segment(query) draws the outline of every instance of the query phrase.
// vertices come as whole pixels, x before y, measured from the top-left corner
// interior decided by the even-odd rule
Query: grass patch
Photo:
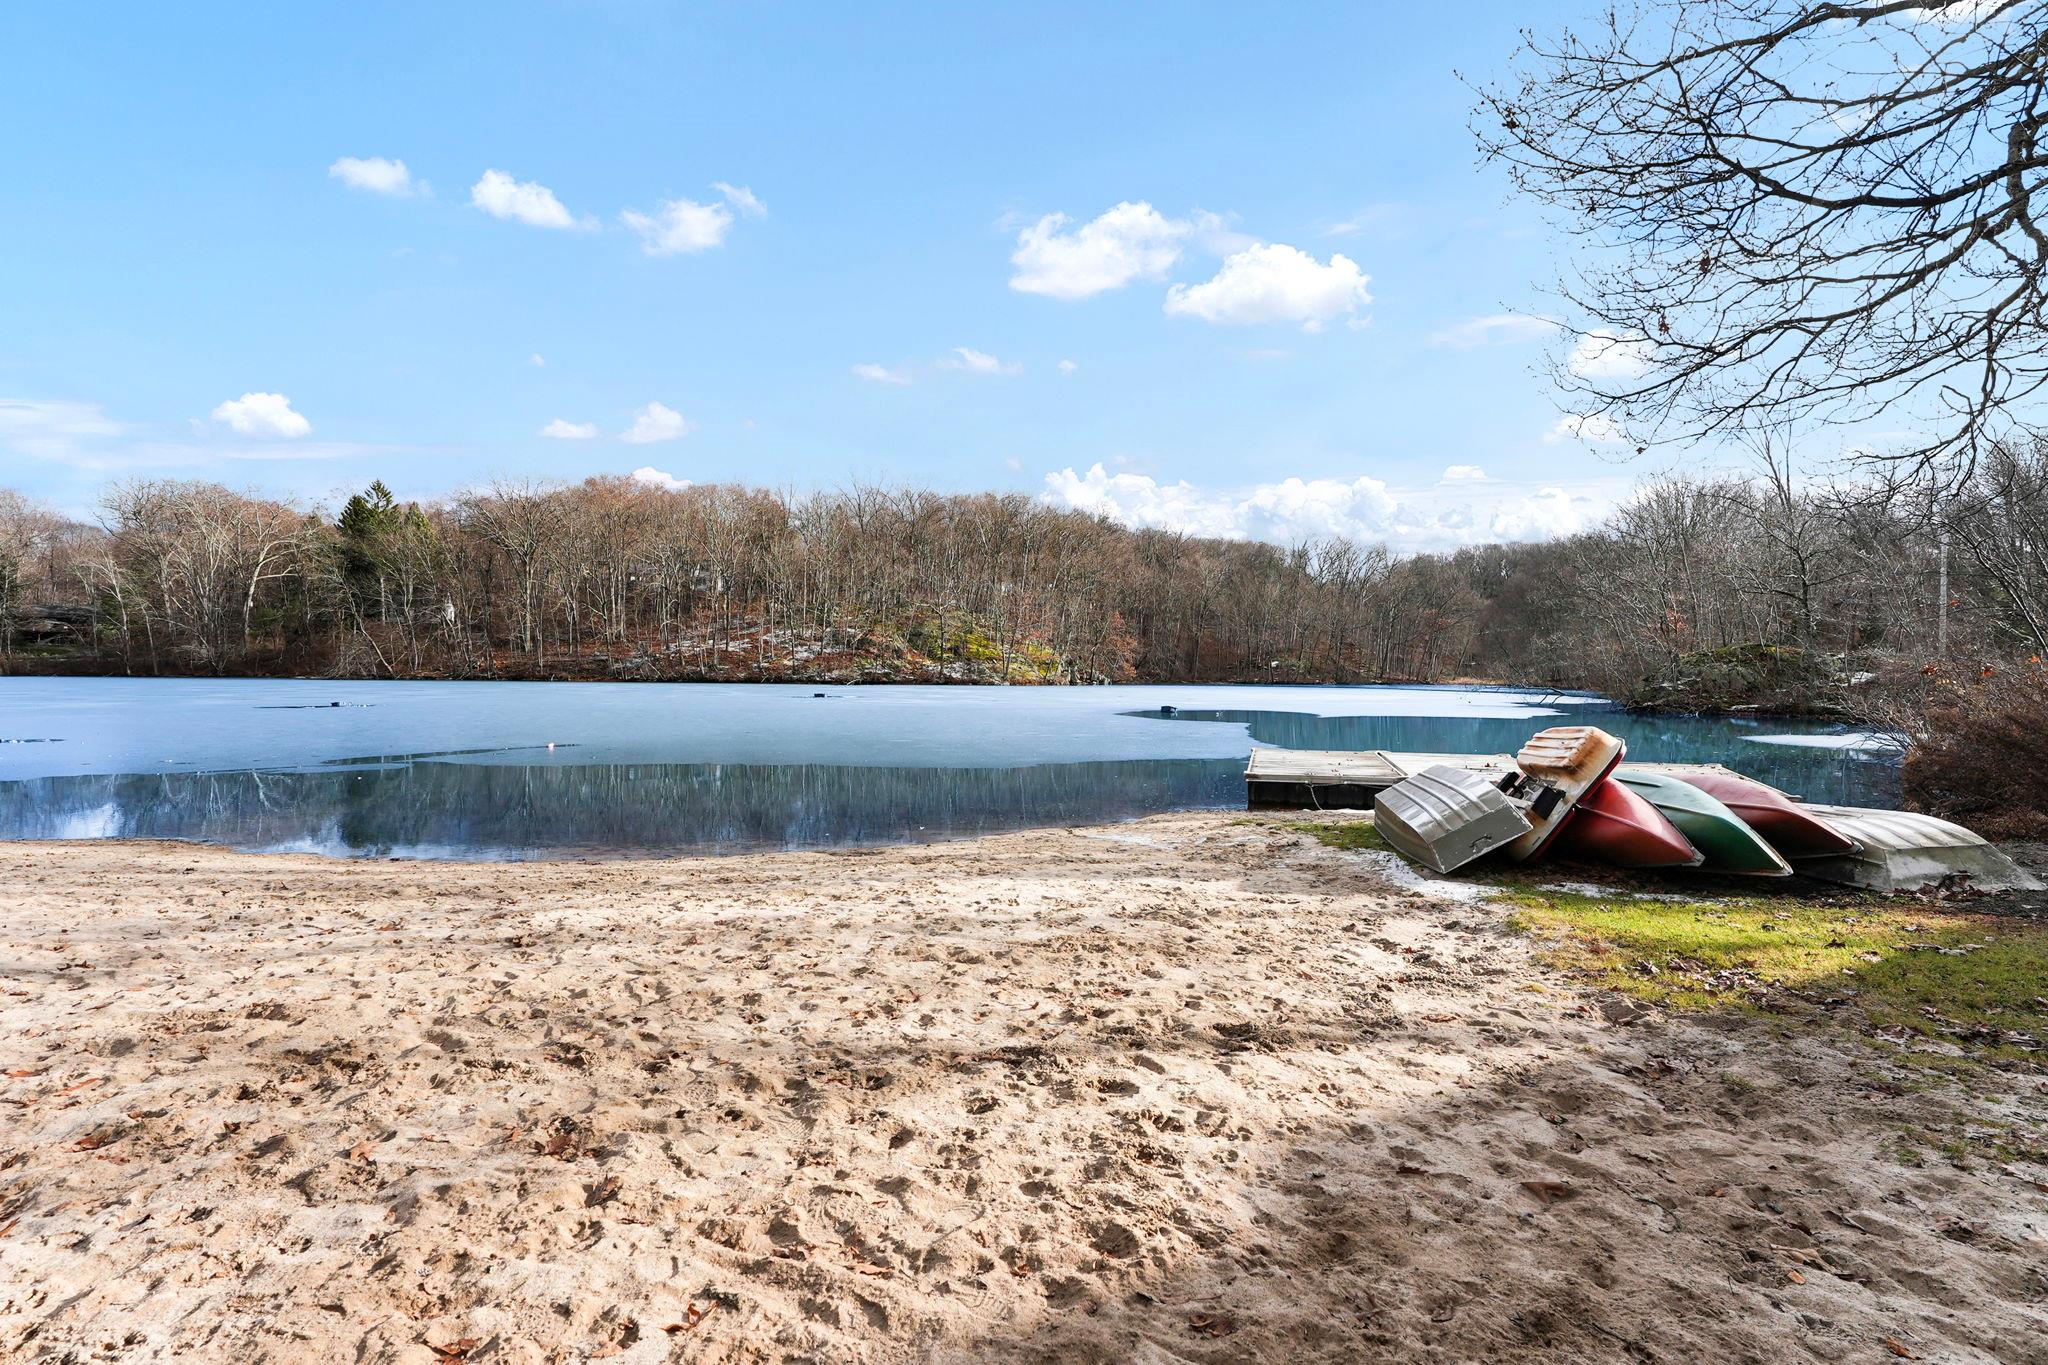
[[[1297,823],[1289,825],[1291,829],[1311,835],[1327,846],[1346,851],[1370,850],[1392,852],[1392,848],[1368,821],[1350,823],[1332,824]]]
[[[1558,892],[1520,884],[1501,887],[1518,926],[1548,941],[1556,963],[1607,988],[1675,1009],[1732,1009],[1762,1013],[1842,1011],[1896,1042],[1934,1041],[1956,1045],[1977,1060],[2033,1068],[2048,1067],[2048,924],[1866,897],[1815,900],[1783,895],[1733,897],[1708,901],[1671,901]]]

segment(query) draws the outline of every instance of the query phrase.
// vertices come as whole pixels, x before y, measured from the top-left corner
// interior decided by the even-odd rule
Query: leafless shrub
[[[1908,751],[1902,774],[1905,795],[1922,809],[1960,822],[1989,837],[2048,839],[2048,667],[2034,656],[2016,666],[1986,665],[1971,676],[1941,679],[1925,709],[1925,731]]]

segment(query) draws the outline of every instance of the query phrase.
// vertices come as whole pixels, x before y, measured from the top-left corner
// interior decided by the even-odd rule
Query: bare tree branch
[[[1883,421],[1906,432],[1881,456],[1923,468],[1967,466],[1995,439],[2039,430],[2028,402],[2048,381],[2048,236],[2035,201],[2047,175],[2048,0],[1635,0],[1585,32],[1527,36],[1509,80],[1480,89],[1474,127],[1483,147],[1584,246],[1563,292],[1584,318],[1560,375],[1584,415],[1605,417],[1642,447]]]

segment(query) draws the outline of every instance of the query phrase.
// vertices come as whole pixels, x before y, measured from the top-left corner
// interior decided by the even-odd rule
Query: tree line
[[[1022,496],[861,487],[793,496],[734,485],[669,489],[609,476],[569,486],[503,482],[433,503],[400,502],[376,483],[332,511],[299,508],[200,481],[139,480],[109,486],[95,522],[72,521],[18,494],[0,490],[0,659],[9,670],[377,677],[920,680],[995,682],[1492,680],[1594,689],[1652,702],[1695,662],[1749,649],[1851,672],[1982,672],[2048,654],[2048,450],[2028,445],[1993,450],[1964,481],[1807,482],[1773,459],[1754,477],[1667,477],[1646,482],[1597,529],[1559,540],[1409,555],[1333,537],[1287,547],[1138,529]]]

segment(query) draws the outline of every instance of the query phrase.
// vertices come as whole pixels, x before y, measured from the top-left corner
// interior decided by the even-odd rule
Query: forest
[[[2048,653],[2048,446],[1996,450],[1963,481],[1812,483],[1769,463],[1757,477],[1649,479],[1596,530],[1566,539],[1409,555],[1334,538],[1285,547],[1137,529],[1021,496],[860,487],[794,496],[732,485],[670,489],[608,476],[568,486],[505,482],[429,504],[396,502],[379,482],[332,510],[299,508],[204,482],[132,481],[108,487],[96,522],[82,523],[0,488],[0,660],[14,672],[395,677],[943,681],[1028,683],[1485,680],[1595,689],[1641,703],[1694,708],[1853,709],[1848,678],[1901,671],[1995,672]],[[1821,693],[1741,696],[1743,674],[1774,658],[1810,671],[1789,682]]]

